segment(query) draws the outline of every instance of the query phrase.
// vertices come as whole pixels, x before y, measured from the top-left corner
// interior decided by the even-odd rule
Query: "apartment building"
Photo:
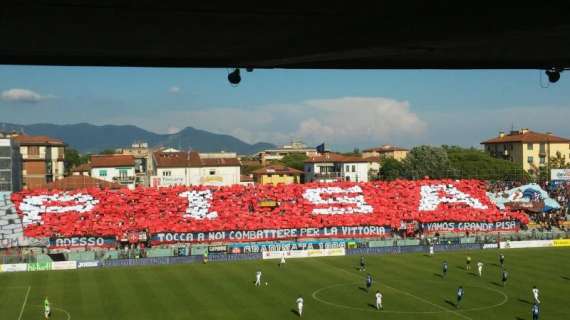
[[[45,136],[16,135],[13,140],[19,144],[20,151],[22,162],[22,173],[23,187],[29,189],[41,188],[54,181],[64,177],[65,170],[64,166],[65,150],[66,144],[61,140]]]
[[[19,146],[17,142],[7,137],[0,133],[0,192],[16,192],[21,190],[21,158],[19,150]]]
[[[311,182],[315,181],[320,182],[348,181],[361,182],[367,182],[369,179],[369,172],[370,168],[368,160],[360,157],[346,156],[330,152],[327,152],[307,159],[304,164],[304,168],[305,182]]]
[[[550,132],[544,133],[536,132],[526,129],[514,130],[507,134],[501,131],[497,137],[481,142],[486,152],[493,157],[513,162],[517,164],[526,171],[532,174],[538,172],[542,168],[547,168],[551,157],[556,157],[557,153],[566,159],[570,159],[570,139],[556,136]]]

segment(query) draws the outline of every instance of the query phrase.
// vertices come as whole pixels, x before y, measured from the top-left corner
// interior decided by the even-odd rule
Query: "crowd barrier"
[[[262,254],[260,253],[249,253],[247,254],[214,254],[209,256],[208,259],[211,261],[234,261],[253,260],[261,260],[262,258]]]
[[[427,247],[423,246],[416,245],[414,246],[403,246],[381,247],[365,248],[347,249],[346,255],[363,255],[384,254],[391,254],[412,253],[425,252]]]
[[[346,249],[346,255],[358,255],[391,254],[414,253],[428,252],[428,247],[424,245],[411,245],[409,246],[391,246],[375,247],[351,249]],[[488,244],[474,243],[454,243],[452,244],[438,244],[434,245],[434,252],[439,252],[465,250],[477,250],[494,248],[498,248],[497,244],[491,244],[485,248],[483,247]]]
[[[174,264],[185,263],[191,263],[201,261],[201,257],[197,256],[187,256],[183,257],[154,257],[150,258],[128,259],[123,259],[107,260],[103,261],[102,266],[105,267],[128,266],[137,266],[160,265]]]
[[[388,246],[349,248],[343,241],[331,241],[327,246],[338,246],[328,249],[324,243],[310,242],[296,247],[284,246],[289,250],[272,250],[285,247],[281,246],[268,246],[263,248],[270,250],[264,250],[253,253],[231,253],[221,252],[208,255],[209,261],[229,261],[279,259],[284,256],[288,258],[297,258],[364,255],[402,254],[407,253],[424,253],[428,251],[428,245],[414,245],[400,246],[396,245]],[[133,259],[121,259],[78,261],[41,262],[6,264],[0,264],[0,272],[28,272],[58,270],[70,270],[86,268],[132,266],[169,265],[173,264],[200,263],[204,260],[202,255],[156,257]],[[554,239],[556,240],[504,241],[497,243],[466,243],[434,244],[434,252],[444,252],[462,250],[474,250],[524,248],[557,247],[563,247],[570,246],[570,239]],[[210,246],[214,252],[218,249],[230,250],[231,245],[221,245],[217,246]],[[209,251],[209,247],[205,246],[204,253]],[[263,244],[256,244],[262,247]]]
[[[379,247],[389,247],[394,246],[395,240],[391,239],[387,240],[373,240],[368,242],[368,247],[372,248]]]
[[[131,266],[165,265],[175,264],[203,262],[203,256],[194,256],[163,257],[132,259],[104,260],[102,266],[104,267]],[[229,261],[252,260],[258,260],[262,258],[261,253],[254,253],[250,254],[242,254],[238,255],[230,254],[213,254],[208,256],[209,261]]]
[[[440,244],[434,245],[434,251],[437,252],[447,251],[468,250],[473,250],[482,249],[482,244],[478,243],[459,243],[457,244]]]

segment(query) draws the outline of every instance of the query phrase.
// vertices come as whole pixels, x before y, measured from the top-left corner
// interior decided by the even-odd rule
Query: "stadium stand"
[[[47,246],[45,239],[37,239],[25,237],[23,227],[20,218],[17,214],[13,204],[11,201],[11,193],[7,192],[0,192],[0,248],[18,247],[37,246]]]
[[[516,182],[497,181],[487,184],[489,198],[500,208],[508,206],[514,209],[522,210],[528,214],[531,221],[528,225],[531,228],[536,228],[542,231],[547,230],[559,229],[563,230],[567,228],[569,218],[568,214],[570,189],[570,183],[564,182],[560,182],[524,184]]]
[[[214,188],[198,187],[139,188],[135,190],[113,190],[87,189],[74,192],[26,191],[11,195],[25,227],[24,233],[27,237],[44,238],[83,236],[107,236],[121,238],[133,232],[145,232],[151,234],[162,232],[197,232],[297,228],[315,228],[349,226],[384,226],[396,230],[408,223],[416,223],[410,231],[417,230],[417,224],[452,221],[459,222],[495,222],[511,220],[524,224],[528,223],[527,215],[507,207],[501,210],[488,198],[484,182],[476,180],[429,180],[411,181],[398,180],[391,182],[355,183],[342,182],[325,184],[263,186],[235,186]]]

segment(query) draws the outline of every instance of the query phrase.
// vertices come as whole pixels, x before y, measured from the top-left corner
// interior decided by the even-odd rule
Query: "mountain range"
[[[268,148],[275,148],[273,144],[263,142],[251,144],[229,135],[212,133],[204,130],[187,127],[176,133],[170,134],[157,134],[132,125],[95,125],[84,123],[62,125],[52,124],[37,124],[23,125],[0,122],[0,130],[22,132],[29,135],[44,135],[63,140],[68,146],[77,150],[82,154],[99,152],[103,150],[128,147],[134,142],[140,141],[147,142],[150,147],[171,147],[182,150],[196,150],[202,152],[215,152],[220,151],[235,152],[241,155],[249,155]]]

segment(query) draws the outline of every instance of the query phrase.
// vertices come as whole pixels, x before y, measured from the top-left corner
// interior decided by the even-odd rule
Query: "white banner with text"
[[[553,245],[553,240],[539,240],[517,241],[512,241],[506,240],[508,241],[500,242],[500,248],[502,249],[517,248],[529,248],[548,247],[552,247]]]
[[[281,259],[282,257],[289,258],[297,258],[318,257],[341,256],[345,256],[346,252],[345,248],[332,248],[330,249],[318,249],[302,250],[280,251],[266,251],[262,253],[264,260],[269,259]]]

